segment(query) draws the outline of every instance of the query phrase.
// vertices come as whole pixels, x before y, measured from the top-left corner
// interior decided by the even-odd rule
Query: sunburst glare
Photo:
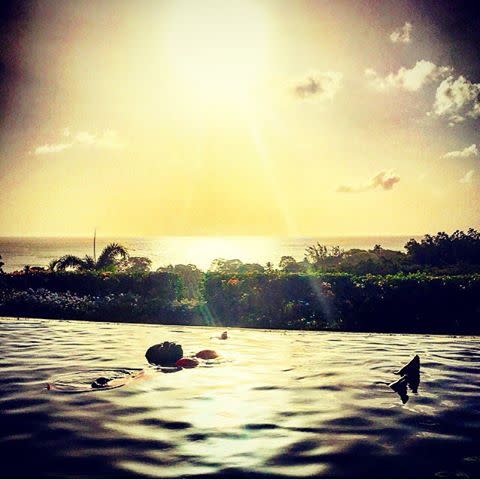
[[[241,102],[261,81],[266,71],[268,59],[268,22],[264,11],[258,3],[250,1],[231,1],[211,0],[195,2],[185,0],[172,3],[165,34],[165,42],[169,64],[173,71],[176,79],[184,89],[198,101],[202,99],[207,103],[226,102]]]

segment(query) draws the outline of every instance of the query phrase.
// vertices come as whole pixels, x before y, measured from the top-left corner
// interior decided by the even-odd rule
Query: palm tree
[[[72,255],[66,255],[56,260],[52,260],[49,265],[49,270],[54,271],[64,271],[68,269],[82,272],[89,271],[98,271],[113,270],[122,261],[128,259],[128,253],[126,248],[116,243],[112,243],[106,246],[96,261],[90,256],[88,255],[82,258]]]

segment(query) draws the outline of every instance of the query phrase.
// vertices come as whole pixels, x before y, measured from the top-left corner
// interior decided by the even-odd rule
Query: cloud
[[[391,33],[389,39],[390,37],[391,42],[396,43],[410,43],[411,41],[412,24],[408,22],[406,22],[403,26],[397,29],[393,32]]]
[[[480,83],[473,83],[461,75],[456,79],[450,75],[440,83],[436,91],[435,100],[433,107],[433,114],[439,117],[447,117],[451,126],[464,121],[468,117],[476,119],[480,117]]]
[[[67,137],[73,140],[69,143],[46,144],[38,147],[34,150],[35,155],[50,154],[58,153],[76,146],[80,146],[104,149],[121,149],[124,145],[120,140],[116,132],[112,130],[106,130],[100,135],[90,133],[86,131],[80,131],[73,135],[68,127],[62,130],[62,136]]]
[[[85,131],[81,131],[83,132],[79,132],[75,135],[75,139],[78,143],[86,145],[92,145],[94,144],[96,139],[96,135],[90,133]]]
[[[379,76],[376,71],[370,68],[365,70],[365,75],[372,86],[379,90],[385,90],[391,88],[400,88],[409,91],[417,91],[428,83],[438,80],[453,71],[452,67],[444,66],[437,66],[432,62],[424,60],[419,60],[410,70],[402,66],[397,73],[391,73],[385,77]]]
[[[295,96],[301,99],[313,99],[322,101],[325,100],[332,99],[340,88],[342,82],[343,74],[339,72],[334,72],[329,71],[325,72],[313,72],[307,75],[293,86],[293,92]]]
[[[95,142],[98,147],[108,149],[120,149],[124,147],[124,144],[120,140],[116,131],[112,130],[106,130],[101,137],[96,137]]]
[[[400,181],[400,177],[396,175],[391,171],[381,171],[374,176],[366,183],[358,185],[342,185],[338,187],[337,192],[346,193],[358,193],[365,192],[378,189],[379,188],[382,190],[392,190],[394,185]]]
[[[449,158],[467,158],[471,156],[477,156],[479,152],[477,147],[476,144],[472,144],[471,146],[467,147],[466,146],[463,150],[453,151],[447,153],[442,157]]]
[[[92,134],[86,131],[78,132],[75,137],[77,143],[84,145],[91,146],[95,146],[100,148],[109,149],[118,149],[124,146],[120,141],[117,134],[114,130],[106,130],[100,135]]]
[[[469,170],[471,171],[466,172],[464,176],[459,180],[460,183],[469,184],[467,183],[472,183],[473,177],[473,176],[475,172],[474,170]]]
[[[73,143],[59,143],[57,144],[46,144],[42,146],[36,147],[34,151],[35,155],[39,155],[57,153],[61,152],[72,147]]]

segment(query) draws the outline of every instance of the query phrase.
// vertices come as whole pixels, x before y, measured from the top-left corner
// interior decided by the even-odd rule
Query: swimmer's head
[[[181,346],[173,342],[166,341],[162,343],[151,346],[147,351],[145,355],[148,362],[152,364],[159,365],[174,365],[176,361],[183,357],[183,350]]]

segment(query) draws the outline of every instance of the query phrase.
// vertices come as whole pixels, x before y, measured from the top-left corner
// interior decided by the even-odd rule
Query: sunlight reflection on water
[[[6,459],[25,458],[25,462],[3,462],[5,476],[245,476],[274,476],[419,477],[439,474],[479,476],[480,470],[477,441],[480,418],[479,402],[480,344],[478,337],[458,337],[230,329],[227,342],[211,338],[218,331],[211,328],[64,321],[0,319],[2,435],[0,441]],[[50,379],[98,367],[108,370],[113,368],[146,369],[145,377],[114,390],[68,395],[44,389]],[[144,354],[148,346],[166,340],[180,342],[188,355],[206,347],[217,350],[223,357],[218,361],[205,362],[200,368],[165,374],[146,364]],[[416,352],[422,359],[420,388],[405,405],[387,385],[397,377],[392,373]]]

